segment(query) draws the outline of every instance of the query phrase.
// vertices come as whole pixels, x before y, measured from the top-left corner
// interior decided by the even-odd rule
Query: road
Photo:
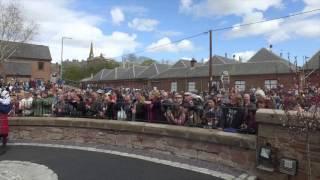
[[[59,180],[213,180],[218,179],[211,176],[198,173],[178,168],[163,165],[137,159],[103,153],[69,149],[27,146],[9,146],[5,154],[0,155],[0,161],[5,160],[14,160],[25,161],[45,165],[55,172],[58,176]]]

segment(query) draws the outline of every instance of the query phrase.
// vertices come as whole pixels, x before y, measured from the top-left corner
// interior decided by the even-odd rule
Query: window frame
[[[277,88],[278,84],[278,80],[274,79],[268,79],[264,81],[264,87],[269,90]]]
[[[192,81],[190,82],[188,82],[188,92],[195,92],[196,90],[196,82]],[[191,89],[191,87],[192,87],[192,88]]]
[[[235,88],[241,92],[244,92],[246,89],[246,81],[242,80],[236,80],[234,83]]]
[[[37,66],[38,64],[38,69],[39,71],[43,71],[44,70],[44,66],[45,66],[44,62],[38,62]]]
[[[178,84],[175,80],[174,82],[171,82],[170,86],[171,92],[177,92],[178,90]]]

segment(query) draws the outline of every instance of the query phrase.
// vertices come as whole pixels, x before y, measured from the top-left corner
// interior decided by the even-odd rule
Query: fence
[[[227,124],[234,125],[233,119],[229,114],[237,113],[238,111],[241,113],[246,113],[246,111],[256,111],[237,107],[220,107],[214,110],[206,109],[201,105],[195,106],[187,106],[171,103],[165,104],[163,103],[156,107],[149,104],[134,104],[136,105],[128,104],[101,104],[89,106],[79,104],[71,102],[67,103],[60,103],[62,102],[54,103],[49,100],[36,100],[32,103],[27,102],[21,103],[17,106],[13,106],[10,116],[24,116],[47,117],[51,116],[58,117],[68,117],[87,118],[132,121],[181,125],[193,127],[210,128],[225,127]],[[240,119],[238,124],[234,124],[239,127],[244,121]],[[241,119],[243,114],[239,114],[240,117]],[[135,112],[131,110],[135,108]]]

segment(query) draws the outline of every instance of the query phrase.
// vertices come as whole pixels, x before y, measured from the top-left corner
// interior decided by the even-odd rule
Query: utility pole
[[[213,80],[212,77],[213,79],[212,66],[212,30],[209,30],[209,94],[213,93],[212,92],[212,84]]]

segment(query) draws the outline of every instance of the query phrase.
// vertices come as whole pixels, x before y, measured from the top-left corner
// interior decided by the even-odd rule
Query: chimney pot
[[[192,60],[190,62],[191,67],[194,67],[197,62],[193,57]]]

